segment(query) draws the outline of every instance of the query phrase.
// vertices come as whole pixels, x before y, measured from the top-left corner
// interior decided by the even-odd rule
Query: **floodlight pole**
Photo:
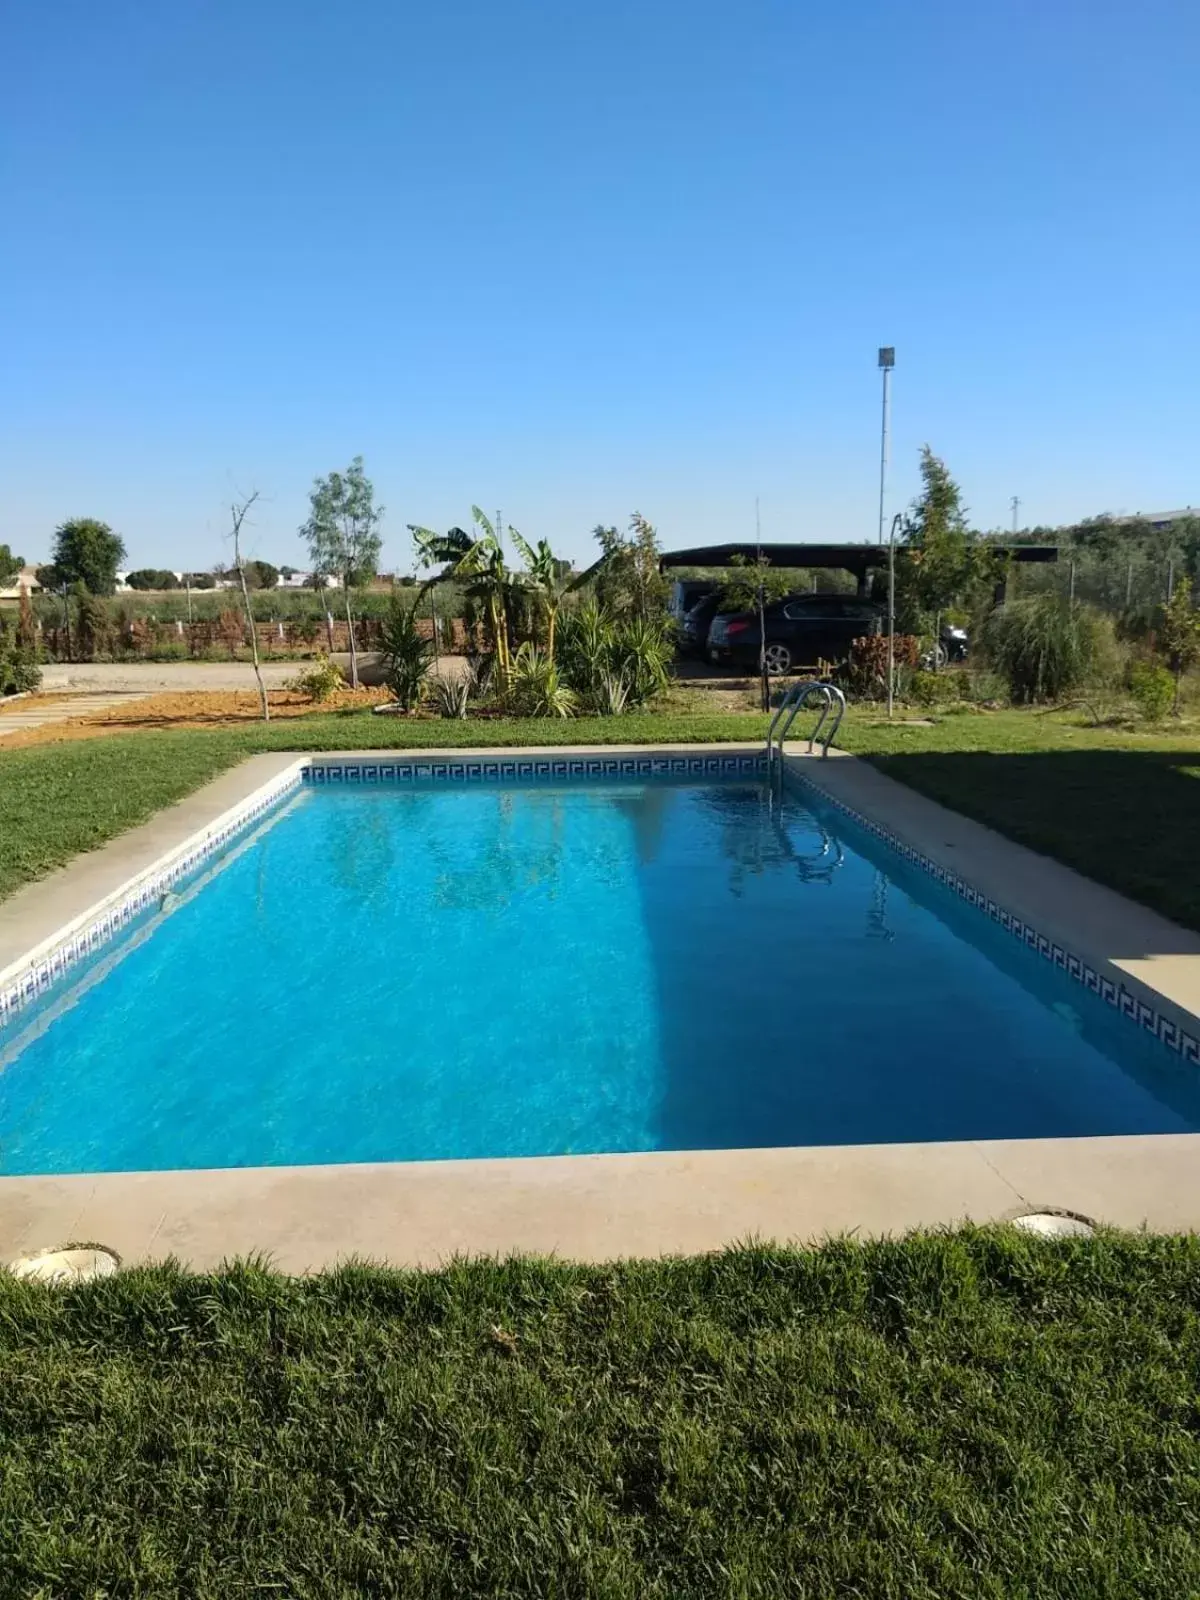
[[[878,347],[878,366],[882,374],[882,406],[878,536],[879,545],[883,544],[885,509],[886,477],[888,453],[890,374],[895,364],[895,347]]]

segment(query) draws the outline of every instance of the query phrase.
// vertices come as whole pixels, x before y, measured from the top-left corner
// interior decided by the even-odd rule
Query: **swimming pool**
[[[807,790],[773,795],[758,775],[527,783],[305,785],[247,828],[228,848],[0,1029],[0,1172],[14,1174],[1200,1130],[1200,1079],[1190,1066]]]

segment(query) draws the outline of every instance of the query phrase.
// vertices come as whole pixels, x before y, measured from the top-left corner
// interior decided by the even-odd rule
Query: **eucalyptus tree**
[[[351,601],[352,588],[368,582],[377,572],[382,540],[379,530],[385,508],[375,506],[373,482],[365,475],[362,457],[357,455],[344,473],[332,472],[324,478],[315,478],[310,497],[310,515],[300,531],[308,546],[315,582],[333,576],[341,581],[348,629],[352,687],[359,687],[357,652]]]

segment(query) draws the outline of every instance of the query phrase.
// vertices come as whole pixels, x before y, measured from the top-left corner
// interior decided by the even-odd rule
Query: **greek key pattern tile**
[[[789,768],[785,768],[787,781],[847,816],[857,825],[883,842],[895,853],[942,884],[1080,984],[1191,1063],[1200,1064],[1200,1038],[1180,1028],[1173,1017],[1159,1011],[1085,962],[1082,958],[1053,941],[949,869],[910,846],[885,826],[865,815]]]
[[[132,884],[124,894],[115,898],[100,914],[47,951],[43,951],[0,990],[0,1024],[43,993],[77,963],[94,953],[97,949],[214,854],[218,853],[233,837],[275,805],[300,783],[300,770],[292,770],[228,812],[180,853]]]
[[[530,758],[430,759],[363,761],[311,760],[304,770],[304,781],[328,786],[379,783],[407,784],[430,781],[466,784],[477,782],[504,782],[527,783],[547,780],[610,779],[615,778],[753,776],[765,771],[765,756],[759,752],[733,754],[691,755],[598,755]]]

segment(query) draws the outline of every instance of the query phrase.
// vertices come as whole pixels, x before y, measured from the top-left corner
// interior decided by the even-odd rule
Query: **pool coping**
[[[171,1252],[199,1267],[248,1250],[265,1250],[286,1270],[310,1270],[354,1254],[425,1266],[456,1252],[546,1251],[584,1259],[706,1250],[751,1235],[811,1239],[843,1231],[883,1232],[1004,1216],[1045,1204],[1127,1226],[1200,1228],[1199,1134],[902,1145],[809,1147],[471,1161],[0,1178],[0,1257],[79,1237],[100,1239],[129,1260]],[[1130,1016],[1191,1057],[1200,1028],[1200,938],[1060,865],[936,804],[850,756],[821,761],[789,746],[784,769]],[[252,757],[179,804],[0,904],[0,989],[40,964],[80,959],[116,926],[303,779],[352,783],[382,769],[477,769],[476,776],[572,775],[572,765],[686,772],[689,763],[762,754],[760,743],[530,748],[477,750],[321,752]]]

